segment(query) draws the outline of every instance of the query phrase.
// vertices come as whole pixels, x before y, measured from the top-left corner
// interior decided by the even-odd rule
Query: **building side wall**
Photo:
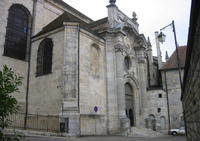
[[[181,100],[181,90],[180,83],[179,74],[178,70],[166,70],[168,71],[162,71],[163,86],[165,90],[166,89],[166,85],[167,83],[167,88],[169,100],[169,106],[170,120],[171,122],[170,127],[173,128],[178,128],[182,126],[183,126],[182,123],[183,112]],[[183,77],[183,69],[181,73],[182,79]],[[165,78],[165,73],[166,72],[166,81]]]
[[[51,3],[47,1],[43,0],[38,0],[35,7],[35,11],[36,11],[35,15],[36,19],[35,17],[34,29],[33,33],[34,35],[38,33],[38,32],[42,30],[42,28],[48,24],[55,19],[65,11],[57,7]]]
[[[32,8],[32,1],[30,0],[25,0],[27,1],[21,0],[1,0],[0,5],[0,14],[1,12],[0,21],[0,68],[2,68],[2,66],[6,64],[7,66],[12,68],[16,73],[23,77],[22,84],[22,86],[20,86],[20,93],[17,93],[12,96],[14,96],[16,97],[21,108],[20,112],[25,112],[25,101],[27,82],[27,70],[28,64],[26,61],[22,61],[17,59],[10,58],[12,57],[3,56],[5,40],[7,23],[8,13],[9,8],[14,4],[21,4],[28,9],[31,14]]]
[[[80,53],[79,51],[80,56],[79,60],[80,60],[79,64],[80,74],[80,105],[81,131],[81,135],[102,135],[107,133],[106,124],[106,90],[105,57],[105,46],[101,39],[99,39],[91,34],[83,30],[81,30],[80,35],[80,48],[79,46]],[[97,107],[97,111],[95,113],[94,107],[96,106]]]
[[[31,64],[30,79],[29,103],[29,113],[33,114],[35,113],[49,115],[59,115],[59,114],[61,110],[63,98],[62,88],[62,84],[63,76],[62,78],[63,70],[63,51],[64,41],[63,43],[64,37],[64,32],[62,31],[52,35],[46,35],[46,36],[35,41],[33,41],[32,48]],[[52,73],[44,75],[38,76],[36,76],[37,56],[39,46],[41,42],[41,41],[46,38],[51,38],[53,42],[53,46],[52,65]]]
[[[193,45],[192,49],[189,49],[193,51],[189,52],[187,53],[190,54],[191,54],[191,58],[186,58],[191,60],[188,61],[188,72],[185,79],[186,79],[184,90],[183,97],[182,101],[185,115],[186,128],[187,134],[187,140],[190,141],[196,141],[200,139],[200,91],[200,65],[200,60],[199,56],[200,48],[200,41],[199,43],[200,35],[200,26],[199,9],[199,1],[196,1],[194,0],[193,3],[194,3],[192,6],[193,10],[192,14],[194,17],[197,16],[196,18],[192,18],[194,21],[197,17],[197,23],[194,27],[190,27],[191,29],[189,30],[192,30],[192,28],[195,32],[193,37],[192,38],[193,41],[188,43],[191,45]],[[194,8],[193,7],[198,7],[198,10]],[[197,13],[194,13],[195,9]],[[197,5],[195,5],[195,1],[196,2]],[[191,48],[191,46],[187,46],[190,48]]]
[[[21,87],[20,88],[20,93],[18,93],[14,95],[17,99],[21,108],[20,112],[25,112],[25,101],[27,85],[28,63],[27,61],[23,61],[16,59],[10,58],[12,57],[3,56],[5,40],[6,30],[7,25],[8,11],[10,7],[14,4],[20,4],[27,8],[31,15],[34,15],[32,14],[33,8],[33,1],[31,0],[2,0],[0,3],[0,12],[2,16],[0,18],[0,66],[1,67],[5,64],[10,67],[18,74],[23,77],[22,83],[23,83]],[[46,25],[51,21],[57,17],[59,17],[57,16],[63,12],[61,11],[55,7],[54,7],[49,3],[42,0],[38,0],[36,4],[35,24],[33,24],[33,34],[38,32]]]
[[[165,91],[161,90],[149,90],[147,91],[148,99],[147,97],[148,101],[148,111],[147,109],[148,113],[148,118],[150,115],[154,115],[155,116],[156,124],[156,131],[163,132],[167,132],[168,128],[168,111],[167,107],[168,109],[167,102],[167,95]],[[163,116],[165,120],[165,124],[163,126],[162,124],[164,123],[161,123],[161,119]],[[150,123],[147,123],[146,126],[147,128],[151,128],[151,127]],[[162,96],[160,97],[159,98],[159,93]],[[160,108],[160,112],[159,113],[158,108]]]

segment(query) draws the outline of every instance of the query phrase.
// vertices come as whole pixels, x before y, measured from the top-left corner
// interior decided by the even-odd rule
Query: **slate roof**
[[[94,21],[90,23],[90,27],[96,27],[96,26],[104,24],[108,22],[108,18],[106,17],[101,19],[100,19],[96,21]]]
[[[39,33],[34,36],[35,37],[36,37],[49,32],[63,26],[63,22],[75,22],[79,23],[79,26],[84,29],[91,32],[92,34],[92,31],[89,26],[89,24],[80,19],[73,15],[67,12],[64,12],[64,13],[54,20],[44,27]]]
[[[99,20],[92,22],[89,24],[90,27],[96,35],[100,35],[101,36],[100,34],[105,31],[107,30],[108,26],[108,18],[106,17],[104,18],[103,18]]]
[[[162,70],[174,69],[178,69],[177,57],[176,56],[176,52],[175,50],[168,60],[161,69]],[[183,68],[185,67],[186,53],[187,47],[185,46],[180,46],[179,48],[178,46],[178,51],[180,62],[180,67]]]
[[[94,21],[92,19],[80,12],[74,8],[72,7],[62,0],[50,0],[54,2],[54,3],[58,3],[57,4],[62,6],[67,9],[68,9],[73,12],[80,16],[81,17],[86,19],[90,21]]]

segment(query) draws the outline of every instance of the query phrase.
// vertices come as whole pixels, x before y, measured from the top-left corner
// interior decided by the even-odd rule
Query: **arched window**
[[[24,60],[26,59],[27,46],[28,34],[29,30],[28,29],[30,21],[30,14],[28,10],[23,6],[19,4],[15,4],[11,6],[9,10],[7,26],[5,40],[4,51],[4,55],[7,56],[17,59]]]
[[[99,59],[100,53],[100,49],[98,45],[96,44],[92,44],[91,47],[90,55],[90,59],[91,63],[90,64],[90,68],[91,72],[95,75],[99,75],[99,71],[100,67],[99,69],[100,62],[99,64],[100,61]]]
[[[161,129],[166,129],[166,120],[164,116],[161,116],[160,119],[160,123]]]
[[[132,86],[128,83],[125,83],[124,88],[125,86],[125,98],[126,112],[127,116],[130,120],[130,126],[134,126],[135,125],[135,121],[133,120],[135,120],[134,113],[134,103],[133,90]]]
[[[46,39],[44,39],[40,44],[38,49],[37,60],[37,68],[36,75],[39,76],[46,74],[48,74],[52,72],[52,58],[53,44],[52,39],[48,38]]]
[[[133,95],[133,91],[132,86],[128,83],[126,83],[125,86],[125,94],[127,95],[131,95],[132,96]]]
[[[124,59],[124,65],[126,70],[129,70],[131,67],[131,60],[129,56],[126,56]]]
[[[155,116],[151,114],[150,116],[149,114],[149,126],[152,130],[156,131],[156,120]]]

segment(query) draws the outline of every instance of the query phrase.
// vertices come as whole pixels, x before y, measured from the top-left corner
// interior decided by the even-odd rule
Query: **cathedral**
[[[23,84],[20,88],[20,93],[14,94],[20,106],[20,112],[28,114],[55,115],[59,115],[59,122],[64,124],[68,134],[76,136],[83,135],[106,135],[110,134],[117,135],[124,135],[128,133],[131,127],[158,129],[157,124],[151,112],[149,103],[151,94],[159,94],[165,98],[166,92],[162,89],[148,89],[152,86],[159,87],[161,83],[160,75],[158,71],[158,58],[152,56],[152,47],[149,39],[146,39],[144,35],[139,33],[139,26],[136,13],[134,11],[131,18],[125,15],[116,5],[116,0],[110,0],[107,6],[107,17],[94,21],[88,17],[61,0],[1,0],[0,5],[0,11],[1,15],[0,20],[0,67],[6,64],[14,70],[18,74],[23,77]],[[166,103],[164,99],[161,105],[164,110],[160,111],[158,116],[162,118],[163,130],[167,130],[167,118]],[[158,101],[154,97],[153,101]]]

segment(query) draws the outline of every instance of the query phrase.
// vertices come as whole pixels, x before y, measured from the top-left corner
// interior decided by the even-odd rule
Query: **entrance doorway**
[[[125,97],[126,111],[126,116],[129,118],[130,122],[130,126],[134,126],[135,125],[134,118],[135,120],[134,113],[134,99],[132,86],[128,83],[126,83],[125,86]]]
[[[154,115],[149,115],[149,128],[150,128],[154,131],[156,131],[156,120]]]

